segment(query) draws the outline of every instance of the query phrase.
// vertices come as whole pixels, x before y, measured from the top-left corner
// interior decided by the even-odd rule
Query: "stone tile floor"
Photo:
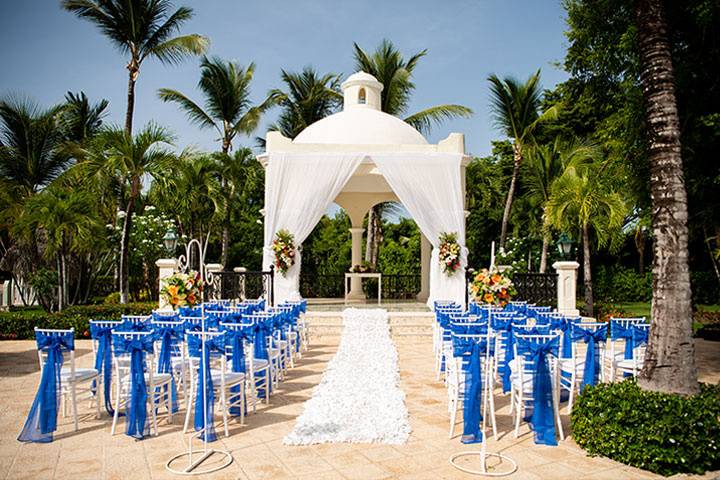
[[[370,444],[329,444],[300,447],[283,446],[282,438],[289,432],[337,347],[338,337],[314,338],[310,349],[289,376],[271,402],[246,419],[245,426],[232,422],[229,438],[222,437],[215,445],[233,452],[234,461],[226,470],[200,478],[225,479],[372,479],[379,478],[418,479],[474,478],[453,468],[447,461],[452,453],[479,448],[461,445],[458,438],[448,439],[448,422],[444,387],[434,380],[429,337],[408,337],[395,340],[400,359],[401,385],[406,394],[413,431],[408,444],[397,446]],[[177,415],[174,424],[160,423],[160,436],[137,441],[122,434],[110,435],[110,419],[105,415],[97,421],[83,404],[80,430],[74,433],[70,418],[62,419],[54,442],[47,444],[20,444],[16,439],[33,399],[39,377],[34,343],[29,341],[0,341],[0,474],[3,478],[142,479],[178,478],[165,471],[165,462],[172,456],[184,450],[187,437],[181,434],[182,417]],[[519,470],[508,479],[643,479],[657,476],[604,458],[589,458],[569,437],[554,448],[535,445],[527,427],[523,425],[519,439],[513,437],[507,397],[497,395],[499,439],[487,442],[489,451],[501,452],[517,461]],[[699,341],[698,354],[702,381],[720,381],[720,345]],[[78,365],[89,367],[93,361],[89,341],[78,341],[77,345]],[[569,430],[567,415],[563,415],[565,430]],[[706,474],[704,478],[717,478],[717,473]]]

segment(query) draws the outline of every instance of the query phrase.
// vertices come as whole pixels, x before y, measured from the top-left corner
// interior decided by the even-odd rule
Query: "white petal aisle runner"
[[[305,404],[303,413],[298,417],[294,430],[284,438],[284,443],[290,445],[304,445],[320,443],[374,443],[401,444],[406,442],[411,431],[404,393],[399,387],[400,380],[397,351],[390,337],[387,311],[382,309],[346,309],[343,313],[343,330],[337,353],[329,363],[320,383],[315,389],[312,396]]]

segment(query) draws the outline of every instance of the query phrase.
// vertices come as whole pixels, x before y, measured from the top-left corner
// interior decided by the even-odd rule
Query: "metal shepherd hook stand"
[[[485,352],[485,371],[483,377],[482,422],[481,430],[482,436],[481,447],[480,451],[470,451],[462,452],[452,455],[449,460],[452,466],[464,472],[476,475],[492,477],[501,477],[513,474],[517,469],[517,463],[510,458],[499,453],[487,452],[485,428],[486,430],[487,407],[489,395],[492,395],[493,387],[492,369],[490,363],[490,341],[495,339],[491,335],[492,315],[493,311],[491,306],[488,307],[488,327],[487,340]],[[479,456],[480,463],[479,470],[468,468],[457,463],[457,459],[471,456]],[[493,468],[488,469],[487,461],[488,457],[493,457],[499,460],[500,464],[509,463],[509,469],[505,471],[491,471]]]
[[[207,392],[204,382],[202,386],[198,383],[198,388],[202,388],[203,413],[205,426],[202,430],[191,435],[187,451],[176,455],[169,459],[166,464],[166,470],[179,475],[197,475],[211,473],[222,469],[232,464],[233,458],[229,451],[209,448],[205,431],[212,420],[207,418]],[[178,257],[179,270],[188,273],[191,269],[190,261],[193,246],[197,246],[199,257],[199,265],[198,272],[203,283],[203,290],[200,295],[201,305],[201,340],[202,344],[200,369],[206,364],[206,336],[205,319],[206,319],[204,302],[205,298],[205,287],[213,282],[212,273],[206,271],[205,258],[209,237],[209,232],[204,242],[193,238],[187,243],[185,255]],[[215,461],[212,465],[203,469],[200,465],[214,456],[220,458],[224,457],[224,460]],[[193,438],[202,438],[202,449],[198,451],[193,451]],[[187,457],[187,463],[183,466],[179,459]]]

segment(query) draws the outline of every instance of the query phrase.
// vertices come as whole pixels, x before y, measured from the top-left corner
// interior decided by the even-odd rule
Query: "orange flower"
[[[489,277],[484,277],[482,281],[484,284],[489,285],[491,282],[491,278]]]
[[[502,279],[502,277],[498,274],[494,274],[492,277],[492,282],[495,283],[499,283]]]
[[[492,303],[494,299],[494,296],[490,293],[486,293],[483,298],[486,303]]]

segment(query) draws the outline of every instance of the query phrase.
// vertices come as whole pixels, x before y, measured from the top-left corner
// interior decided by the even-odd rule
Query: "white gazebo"
[[[437,144],[431,144],[409,124],[380,110],[382,84],[364,71],[350,76],[342,85],[344,100],[343,110],[312,124],[292,140],[277,132],[268,132],[266,139],[266,152],[257,157],[266,169],[263,267],[267,270],[274,260],[271,246],[277,231],[284,228],[293,234],[297,245],[304,241],[333,202],[345,209],[352,223],[352,265],[361,264],[364,215],[376,204],[388,201],[400,201],[415,220],[422,234],[421,259],[421,291],[417,298],[430,304],[435,300],[453,300],[463,304],[465,295],[465,168],[471,158],[464,153],[464,134],[453,133]],[[456,232],[463,249],[462,269],[450,277],[441,271],[436,250],[440,232]],[[295,264],[285,276],[275,275],[275,303],[299,298],[300,257],[298,252]],[[352,278],[350,297],[362,296],[360,279]]]

